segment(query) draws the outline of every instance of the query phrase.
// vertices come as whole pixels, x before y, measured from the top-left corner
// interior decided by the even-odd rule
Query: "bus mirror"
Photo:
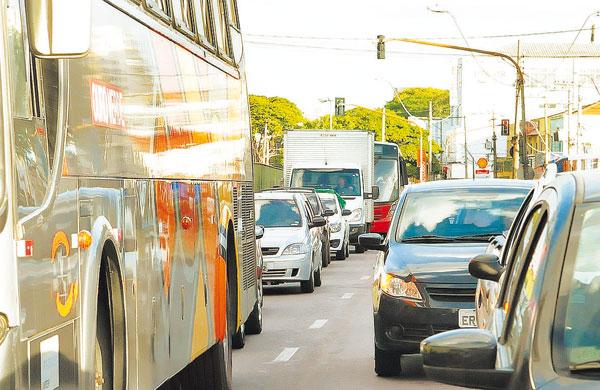
[[[408,185],[409,184],[407,170],[406,162],[402,159],[401,158],[400,165],[400,181],[402,186]]]
[[[36,57],[45,58],[67,58],[80,57],[86,55],[90,48],[91,26],[91,0],[29,0],[25,2],[26,7],[31,50]]]

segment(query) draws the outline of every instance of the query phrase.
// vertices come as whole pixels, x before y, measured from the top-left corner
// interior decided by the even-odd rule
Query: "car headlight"
[[[1,345],[5,338],[8,333],[9,327],[8,319],[4,314],[0,313],[0,343]]]
[[[412,299],[417,300],[422,300],[422,297],[415,283],[411,281],[406,281],[401,278],[391,274],[386,273],[382,275],[380,283],[381,290],[390,295],[396,297],[400,297]]]
[[[282,253],[282,255],[295,255],[308,253],[308,249],[306,244],[301,243],[295,243],[287,246]]]
[[[362,208],[358,208],[354,210],[353,210],[351,214],[348,218],[348,219],[350,222],[354,222],[361,221],[362,217]]]
[[[332,233],[336,233],[340,231],[342,227],[342,226],[341,222],[335,222],[330,224],[330,228]]]

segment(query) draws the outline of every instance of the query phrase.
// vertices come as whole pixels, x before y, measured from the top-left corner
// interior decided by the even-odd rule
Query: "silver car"
[[[335,193],[319,193],[318,195],[326,209],[335,212],[328,219],[330,230],[330,252],[336,255],[336,260],[345,260],[349,255],[349,223],[346,217],[352,213],[348,210],[343,208],[338,197]]]
[[[322,245],[319,234],[319,228],[327,223],[323,216],[312,216],[306,195],[300,193],[286,192],[264,192],[255,194],[255,208],[256,224],[264,227],[264,234],[261,240],[261,248],[263,256],[263,283],[270,285],[293,282],[300,282],[302,291],[308,293],[313,292],[315,286],[321,286],[322,252]]]

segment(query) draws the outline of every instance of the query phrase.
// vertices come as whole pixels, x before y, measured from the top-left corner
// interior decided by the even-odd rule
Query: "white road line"
[[[353,293],[344,293],[341,297],[341,299],[349,299],[355,294]]]
[[[362,280],[368,280],[370,277],[367,275],[363,276],[359,279]]]
[[[309,329],[318,329],[322,327],[327,323],[328,319],[318,319],[320,320],[315,320],[312,325],[310,325]]]
[[[287,348],[284,348],[282,352],[272,361],[274,362],[285,362],[289,361],[292,357],[299,349],[298,347],[291,347]]]

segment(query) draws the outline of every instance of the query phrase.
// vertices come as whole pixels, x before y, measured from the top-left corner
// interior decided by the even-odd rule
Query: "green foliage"
[[[254,95],[250,95],[249,99],[251,126],[255,152],[254,161],[262,161],[264,153],[264,139],[261,138],[261,142],[256,142],[255,134],[258,133],[264,138],[264,132],[265,124],[267,124],[267,132],[269,139],[269,150],[268,163],[278,166],[282,166],[282,147],[283,133],[285,130],[297,128],[303,124],[306,120],[302,112],[296,105],[296,104],[285,98],[279,97],[269,97]]]
[[[428,131],[410,123],[407,119],[388,111],[386,117],[386,141],[395,143],[399,145],[403,156],[410,164],[415,165],[417,160],[417,155],[419,148],[421,130],[423,135],[423,147],[426,151],[428,147]],[[334,117],[333,124],[333,129],[358,129],[375,131],[377,140],[381,140],[381,126],[382,114],[381,110],[374,110],[362,107],[358,107],[347,111],[344,116]],[[305,128],[322,129],[329,129],[329,117],[328,115],[306,123]],[[434,142],[433,147],[433,153],[439,153],[441,150],[438,144]]]
[[[407,88],[400,91],[394,98],[394,99],[386,104],[386,108],[392,110],[398,114],[406,118],[410,116],[403,107],[402,102],[410,114],[419,117],[427,117],[429,109],[429,101],[432,101],[433,117],[445,117],[450,115],[450,102],[449,91],[440,89],[430,88]]]

